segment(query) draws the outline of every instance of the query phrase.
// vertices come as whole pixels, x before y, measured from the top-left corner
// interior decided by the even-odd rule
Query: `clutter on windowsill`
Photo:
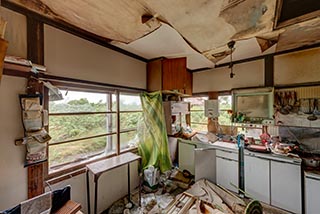
[[[46,68],[45,66],[32,63],[31,61],[20,57],[14,56],[10,56],[6,55],[4,59],[4,62],[13,64],[27,66],[27,67],[31,67],[31,71],[35,71],[36,70],[38,72],[46,72]]]
[[[17,146],[22,145],[26,145],[27,150],[25,160],[25,167],[43,162],[47,160],[47,143],[51,138],[47,132],[44,127],[48,125],[48,116],[47,111],[43,111],[42,102],[42,96],[38,94],[30,95],[24,94],[19,96],[20,97],[20,101],[22,116],[23,125],[25,133],[25,137],[16,140],[15,143]]]
[[[197,134],[197,132],[191,129],[190,126],[183,126],[179,129],[181,130],[175,134],[174,137],[176,137],[184,139],[190,139]]]

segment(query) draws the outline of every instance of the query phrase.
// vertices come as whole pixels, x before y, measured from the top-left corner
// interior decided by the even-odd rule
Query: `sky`
[[[101,93],[96,93],[84,92],[74,91],[60,90],[63,96],[64,100],[58,101],[54,101],[57,103],[66,103],[72,100],[78,100],[82,98],[87,98],[87,100],[91,103],[97,103],[101,100],[103,101],[101,102],[106,102],[106,95]],[[133,103],[140,104],[140,100],[139,96],[120,95],[120,99],[126,104],[131,104]],[[112,99],[115,100],[115,96],[114,94]]]

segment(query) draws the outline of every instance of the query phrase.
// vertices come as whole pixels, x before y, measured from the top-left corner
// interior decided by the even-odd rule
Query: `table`
[[[141,157],[133,153],[129,152],[128,153],[124,153],[120,155],[99,161],[86,165],[87,169],[86,177],[87,183],[87,197],[88,209],[88,213],[91,213],[90,206],[90,197],[89,172],[93,173],[94,179],[95,188],[94,199],[94,213],[97,214],[97,204],[98,184],[98,180],[99,178],[103,173],[121,166],[126,165],[128,166],[127,170],[128,182],[128,198],[130,203],[130,163],[135,161],[139,161],[140,166],[141,164]],[[141,182],[139,182],[139,204],[141,200]]]

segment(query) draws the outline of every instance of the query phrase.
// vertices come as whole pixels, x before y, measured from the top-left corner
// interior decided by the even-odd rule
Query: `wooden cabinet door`
[[[174,59],[164,59],[162,62],[162,89],[165,90],[182,90],[182,91],[179,92],[185,92],[183,91],[185,85],[186,67],[186,58],[176,58]]]
[[[192,73],[187,71],[186,64],[186,57],[181,58],[167,59],[160,59],[152,61],[147,64],[147,91],[170,90],[177,90],[181,93],[192,95]]]
[[[158,59],[150,62],[147,65],[147,90],[150,91],[157,91],[162,90],[162,59]]]
[[[192,73],[188,71],[186,71],[184,82],[184,93],[190,95],[192,95]]]

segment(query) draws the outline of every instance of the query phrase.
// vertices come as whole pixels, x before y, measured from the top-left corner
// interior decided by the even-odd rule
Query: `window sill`
[[[95,162],[105,159],[107,159],[116,156],[116,153],[112,153],[101,157],[97,158],[80,162],[69,164],[65,166],[55,170],[50,170],[48,175],[46,179],[46,183],[50,185],[52,185],[71,178],[84,173],[86,172],[86,165]],[[138,147],[130,147],[132,148],[128,148],[121,150],[120,154],[127,153],[125,152],[130,152],[137,153],[138,151]]]

